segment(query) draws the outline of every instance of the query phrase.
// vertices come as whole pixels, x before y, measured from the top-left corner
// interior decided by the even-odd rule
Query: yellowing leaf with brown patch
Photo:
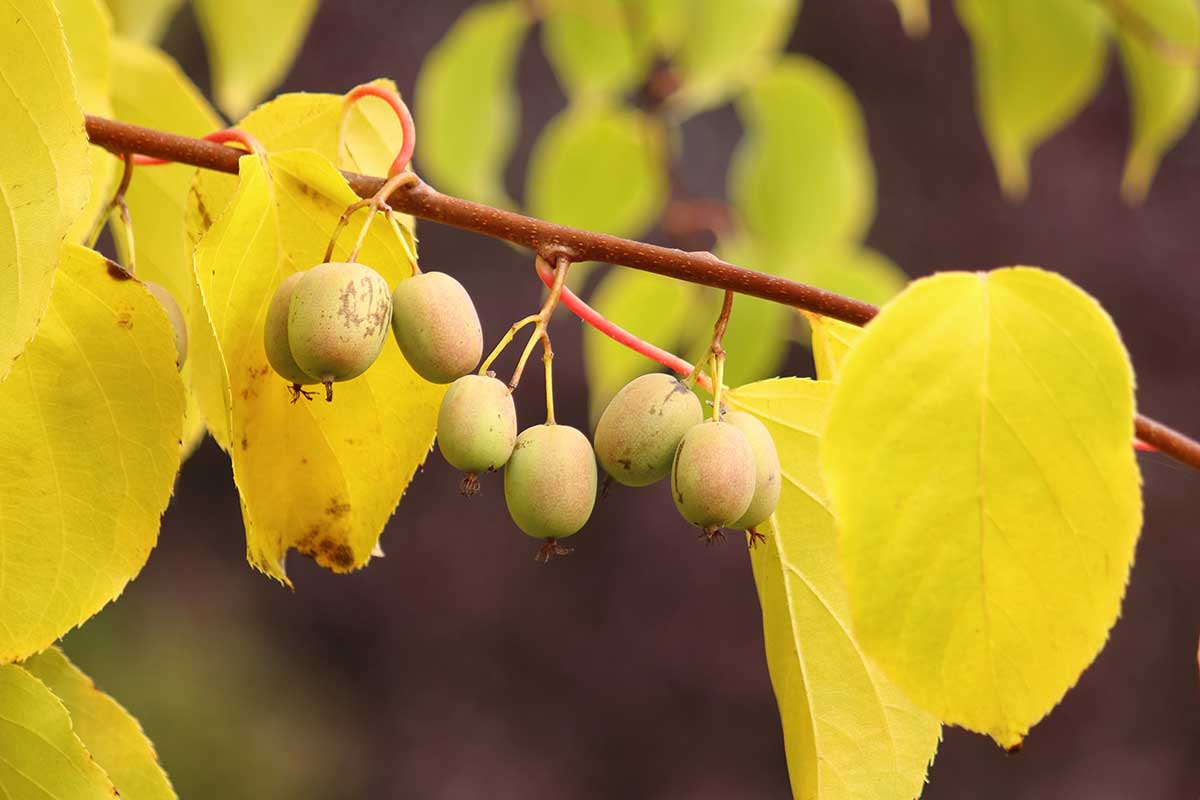
[[[141,569],[157,539],[160,517],[170,498],[179,461],[183,398],[171,328],[158,302],[136,281],[93,251],[74,245],[65,245],[49,307],[36,336],[0,387],[0,663],[23,658],[45,648],[115,598]]]
[[[198,243],[195,265],[202,297],[215,334],[213,349],[204,351],[195,372],[209,421],[222,414],[229,432],[234,475],[241,494],[249,561],[257,568],[286,583],[284,556],[292,547],[340,573],[365,566],[389,516],[433,443],[437,411],[444,388],[424,381],[411,370],[395,343],[388,340],[378,361],[361,377],[335,385],[333,402],[300,400],[293,403],[289,384],[270,369],[262,344],[266,310],[276,287],[290,274],[319,264],[329,236],[344,208],[358,199],[331,163],[314,151],[298,150],[271,154],[268,169],[258,156],[242,157],[240,184],[228,206]],[[358,260],[378,270],[391,287],[411,274],[414,252],[411,240],[400,241],[383,219],[376,223]],[[195,189],[193,227],[205,224],[200,210],[213,207],[207,182],[199,181]],[[333,258],[345,261],[356,227],[341,240]]]

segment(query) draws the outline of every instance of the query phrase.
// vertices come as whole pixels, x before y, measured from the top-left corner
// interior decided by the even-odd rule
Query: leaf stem
[[[337,153],[341,153],[345,145],[349,119],[349,113],[354,104],[363,97],[371,96],[384,100],[392,109],[400,123],[402,131],[402,145],[389,170],[389,176],[393,177],[405,171],[408,167],[415,150],[416,136],[415,126],[411,112],[398,93],[378,84],[369,83],[356,86],[346,94],[339,127]]]

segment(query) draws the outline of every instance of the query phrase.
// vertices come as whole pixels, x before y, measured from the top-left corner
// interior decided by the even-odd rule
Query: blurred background
[[[141,720],[182,797],[327,798],[381,797],[780,798],[789,796],[782,738],[765,662],[756,594],[743,546],[705,547],[677,514],[664,485],[636,492],[615,485],[578,538],[574,555],[546,566],[533,562],[535,546],[508,521],[497,475],[470,501],[458,496],[458,477],[434,452],[381,539],[387,555],[357,575],[335,576],[294,555],[288,564],[294,594],[247,567],[238,500],[225,456],[209,440],[185,466],[150,564],[117,602],[65,640],[70,657]],[[863,109],[877,174],[878,212],[866,241],[916,277],[941,269],[1037,264],[1062,272],[1101,300],[1120,327],[1137,371],[1141,409],[1200,435],[1200,137],[1194,128],[1166,157],[1147,201],[1136,209],[1121,201],[1119,188],[1129,123],[1127,94],[1114,63],[1095,102],[1034,155],[1029,198],[1018,204],[1003,199],[976,117],[970,46],[948,0],[934,0],[931,35],[910,41],[887,0],[806,0],[788,47],[827,64],[850,85]],[[1200,690],[1197,673],[1200,549],[1195,505],[1200,476],[1153,454],[1142,456],[1147,519],[1122,616],[1105,650],[1058,709],[1032,731],[1019,755],[1008,756],[986,738],[947,728],[924,798],[1194,798],[1200,796]],[[283,89],[338,92],[375,77],[392,77],[408,97],[423,59],[468,1],[324,3]],[[426,223],[419,226],[422,264],[456,274],[476,298],[489,340],[537,305],[541,291],[526,256],[497,241]],[[720,199],[740,125],[728,107],[689,120],[683,157],[689,191]],[[534,135],[566,102],[538,46],[531,39],[520,55],[521,134],[507,187],[519,199]],[[589,427],[578,321],[561,313],[553,326],[558,420]],[[174,18],[163,44],[203,89],[209,72],[194,20],[186,11]],[[532,369],[517,399],[523,420],[542,413],[541,371]],[[811,375],[810,355],[795,344],[785,374]]]

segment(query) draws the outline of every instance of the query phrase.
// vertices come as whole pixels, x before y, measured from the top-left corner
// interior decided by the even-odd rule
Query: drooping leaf
[[[4,121],[0,128],[0,381],[9,373],[13,361],[26,346],[46,308],[62,241],[81,213],[89,197],[90,162],[82,115],[74,86],[62,28],[54,6],[40,0],[14,0],[0,18],[0,117]]]
[[[845,359],[830,411],[822,451],[823,473],[839,526],[843,570],[851,598],[855,633],[866,651],[915,702],[945,721],[988,734],[1008,748],[1019,744],[1028,729],[1055,705],[1099,652],[1118,614],[1141,522],[1139,475],[1133,453],[1133,373],[1113,323],[1095,301],[1061,277],[1029,267],[984,273],[947,273],[919,281],[882,309]]]
[[[930,17],[928,0],[893,0],[899,14],[904,30],[910,37],[917,38],[925,36],[929,32],[930,22]]]
[[[785,264],[800,256],[828,250],[834,243],[858,241],[874,215],[874,176],[860,108],[846,85],[826,67],[801,56],[787,56],[762,76],[740,100],[737,108],[747,130],[731,164],[729,184],[734,207],[764,262],[758,268],[777,274],[776,264]]]
[[[283,80],[300,50],[317,6],[316,0],[259,0],[255,2],[240,0],[193,0],[192,5],[207,45],[217,105],[231,118],[241,117]]]
[[[162,800],[176,797],[169,780],[159,763],[154,749],[137,720],[112,697],[98,690],[93,681],[77,667],[57,648],[50,648],[22,663],[22,667],[40,681],[58,698],[68,711],[74,733],[117,790],[121,800]]]
[[[697,0],[686,6],[684,31],[680,37],[680,46],[675,58],[684,86],[673,99],[673,104],[684,113],[692,113],[721,104],[771,66],[790,36],[800,5],[799,0],[744,0],[734,3],[723,0]]]
[[[584,100],[590,97],[616,96],[635,88],[644,77],[650,64],[650,51],[635,11],[626,0],[550,0],[543,12],[541,31],[543,48],[565,91],[574,98]]]
[[[779,507],[764,531],[767,540],[752,550],[750,556],[761,605],[768,667],[779,707],[793,796],[826,800],[895,800],[918,797],[938,743],[940,726],[935,718],[915,707],[864,653],[851,628],[849,601],[838,567],[836,528],[819,472],[820,433],[832,391],[832,384],[785,377],[744,386],[727,395],[732,406],[757,415],[767,427],[779,451],[784,482]]]
[[[35,338],[0,388],[0,552],[0,662],[12,661],[40,651],[116,597],[143,566],[157,538],[160,517],[170,497],[179,461],[183,397],[171,328],[158,302],[138,282],[94,252],[75,245],[65,245],[50,304]]]
[[[72,731],[72,723],[66,708],[45,685],[27,671],[16,665],[0,665],[0,793],[8,800],[112,800],[115,788]]]
[[[182,4],[183,0],[107,0],[117,32],[122,36],[138,41],[147,42],[156,42],[160,40],[171,20]]]
[[[138,277],[163,285],[172,295],[188,320],[192,320],[192,298],[193,292],[192,247],[183,224],[187,196],[195,170],[185,165],[169,164],[136,171],[126,195],[132,218]],[[157,48],[118,38],[113,45],[113,64],[120,79],[113,84],[113,110],[121,121],[198,137],[222,127],[220,118],[173,60]],[[190,454],[204,437],[205,421],[193,392],[189,389],[184,431],[184,457]],[[192,363],[185,362],[182,374],[186,387],[191,385]]]
[[[331,164],[314,151],[297,150],[271,154],[269,175],[258,157],[242,157],[240,181],[232,200],[198,242],[195,269],[215,337],[215,350],[206,350],[197,371],[201,402],[210,420],[222,414],[230,436],[228,446],[242,501],[250,564],[285,583],[284,554],[293,547],[333,570],[343,572],[365,566],[389,516],[433,443],[437,411],[444,388],[417,378],[394,344],[388,342],[378,360],[363,376],[335,386],[334,402],[293,400],[288,384],[271,370],[263,350],[263,325],[272,292],[287,275],[319,264],[329,235],[345,207],[358,199]],[[361,262],[375,268],[391,286],[411,275],[415,244],[400,241],[382,220],[375,225],[361,254]],[[195,209],[221,207],[207,195],[223,187],[200,179],[193,200]],[[344,260],[354,237],[341,239],[333,258]],[[199,213],[188,221],[194,229],[205,225]]]
[[[590,105],[567,109],[546,126],[533,150],[528,171],[526,203],[532,215],[563,224],[623,236],[638,236],[648,230],[657,218],[666,199],[667,189],[662,142],[656,130],[643,113],[631,109]]]
[[[822,381],[836,382],[840,376],[842,363],[861,334],[862,328],[831,318],[808,312],[802,312],[809,323],[811,334],[811,345],[817,378]]]
[[[1128,152],[1122,186],[1123,195],[1132,202],[1140,201],[1147,193],[1162,156],[1184,133],[1195,118],[1200,102],[1200,69],[1169,57],[1142,36],[1122,25],[1119,37],[1119,49],[1126,79],[1132,99],[1132,142]],[[1157,32],[1162,41],[1196,52],[1200,47],[1200,8],[1191,0],[1143,0],[1129,6]]]
[[[690,323],[696,320],[691,306],[697,298],[696,289],[687,283],[632,269],[615,269],[602,279],[590,303],[610,321],[634,333],[644,340],[669,350],[681,340]],[[590,415],[593,421],[597,420],[608,402],[626,383],[639,375],[662,369],[656,363],[616,342],[588,326],[584,331],[583,350],[588,382]]]
[[[498,0],[474,5],[461,15],[442,41],[427,55],[417,80],[415,118],[418,124],[418,166],[427,177],[446,191],[493,205],[512,206],[504,189],[503,172],[516,140],[519,108],[514,89],[516,57],[531,21],[527,4],[518,0]]]
[[[63,27],[80,104],[87,113],[111,117],[112,109],[109,92],[111,77],[112,22],[107,10],[101,0],[55,0]],[[106,154],[93,153],[91,160],[91,193],[86,207],[76,220],[68,235],[70,241],[84,244],[99,215],[106,210],[110,200],[115,176],[119,173],[118,160]]]
[[[1096,92],[1103,77],[1107,58],[1107,21],[1100,4],[1070,0],[1011,0],[999,3],[988,0],[957,0],[956,8],[973,44],[979,114],[1002,187],[1009,196],[1022,197],[1028,189],[1030,153],[1043,141],[1070,121]]]

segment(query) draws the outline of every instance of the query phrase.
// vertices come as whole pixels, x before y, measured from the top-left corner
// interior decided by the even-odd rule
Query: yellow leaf
[[[340,95],[295,93],[282,95],[263,105],[238,123],[238,127],[251,133],[270,151],[304,148],[311,149],[332,160],[338,158],[337,143],[343,100]],[[360,172],[379,175],[386,172],[402,142],[401,132],[392,112],[375,99],[363,98],[352,108],[341,166]],[[187,213],[193,217],[186,229],[189,255],[202,234],[209,229],[231,198],[237,185],[237,177],[212,172],[192,170],[198,189],[192,193]],[[189,320],[192,353],[189,358],[193,371],[217,357],[210,324],[202,305],[193,296]],[[213,437],[223,449],[229,450],[230,435],[220,395],[213,395],[201,401],[201,409],[211,415],[206,420]],[[206,381],[191,381],[213,388],[221,383],[211,378]],[[306,255],[314,265],[324,250]],[[173,220],[171,229],[179,232],[180,226]],[[376,81],[393,89],[391,81]],[[401,215],[411,230],[411,218]],[[332,221],[326,235],[332,233]]]
[[[1195,118],[1200,102],[1200,68],[1170,59],[1145,40],[1145,35],[1122,28],[1118,40],[1121,58],[1132,106],[1132,142],[1128,152],[1121,189],[1127,200],[1138,202],[1146,196],[1162,155],[1184,134]],[[1163,41],[1194,53],[1200,46],[1200,7],[1192,0],[1125,0],[1126,4],[1147,22]]]
[[[811,343],[817,378],[823,381],[836,382],[840,376],[841,364],[861,334],[862,329],[858,326],[806,311],[802,312],[809,323],[811,331]]]
[[[155,42],[159,40],[182,4],[182,0],[106,0],[119,35],[141,42]]]
[[[473,5],[459,17],[444,38],[430,51],[421,68],[416,87],[416,118],[419,129],[419,166],[444,190],[478,201],[507,207],[513,204],[504,190],[503,172],[516,140],[519,106],[514,90],[516,59],[531,21],[528,5],[520,0],[501,0]]]
[[[0,663],[37,653],[110,602],[141,569],[157,539],[159,519],[170,498],[179,460],[183,396],[171,327],[157,301],[138,283],[93,251],[66,244],[49,307],[37,335],[0,389],[0,618]]]
[[[1011,748],[1057,703],[1099,652],[1119,612],[1141,522],[1139,475],[1131,445],[1134,409],[1132,368],[1112,321],[1092,298],[1058,275],[1020,266],[987,273],[946,273],[918,281],[881,310],[846,357],[829,414],[822,451],[823,473],[839,525],[843,568],[850,594],[855,631],[864,648],[913,701],[945,721],[987,734]]]
[[[103,769],[123,800],[159,800],[177,797],[159,763],[153,747],[136,719],[110,696],[98,690],[93,681],[77,667],[57,648],[51,648],[21,663],[22,667],[45,685],[61,702],[70,714],[73,731],[98,765]]]
[[[183,224],[187,196],[196,170],[184,165],[172,164],[137,170],[126,196],[133,224],[138,277],[165,286],[180,306],[186,320],[191,318],[193,287],[192,246]],[[113,83],[113,105],[116,117],[122,121],[197,137],[222,127],[221,119],[171,58],[154,47],[118,38],[113,45],[113,62],[118,79]],[[203,438],[206,423],[193,393],[189,389],[184,431],[184,458],[191,453]],[[182,374],[185,384],[191,387],[192,359],[185,363]]]
[[[112,109],[109,94],[111,64],[112,24],[107,9],[100,0],[55,0],[64,30],[79,101],[87,113],[111,117]],[[93,152],[91,159],[91,194],[84,212],[77,218],[68,235],[70,241],[84,243],[100,214],[107,210],[119,166],[119,160],[107,153]]]
[[[115,789],[103,771],[92,759],[72,730],[71,720],[66,708],[43,683],[18,665],[0,666],[0,793],[8,800],[113,800]]]
[[[357,198],[329,162],[313,151],[298,150],[272,154],[269,176],[258,157],[241,158],[241,180],[233,200],[200,241],[196,253],[196,272],[218,346],[197,369],[197,379],[205,382],[200,395],[211,421],[225,407],[235,479],[241,492],[249,560],[254,566],[285,583],[285,552],[293,547],[334,571],[350,571],[366,564],[384,525],[433,442],[437,411],[444,388],[417,378],[394,344],[388,343],[378,361],[361,377],[335,386],[333,402],[292,400],[289,385],[269,368],[262,343],[266,308],[276,287],[288,274],[317,265],[340,212]],[[367,240],[360,260],[378,270],[391,287],[411,274],[414,253],[380,220]],[[344,236],[334,257],[344,259],[354,237]],[[197,207],[207,206],[204,182],[197,185]]]
[[[53,5],[35,0],[13,0],[0,18],[0,139],[0,380],[4,379],[33,334],[47,305],[61,243],[88,200],[90,164],[82,114],[76,95],[61,23]]]
[[[1101,5],[1077,0],[957,0],[957,12],[972,40],[980,118],[1002,187],[1009,196],[1020,197],[1027,192],[1029,160],[1032,150],[1072,119],[1097,91],[1105,70],[1108,48],[1106,20]]]
[[[938,720],[914,706],[863,652],[851,629],[848,597],[838,568],[836,531],[819,472],[820,435],[833,387],[829,383],[783,377],[741,387],[728,394],[731,405],[756,415],[767,426],[779,451],[784,483],[778,509],[764,532],[768,538],[749,553],[760,600],[768,666],[778,703],[794,797],[827,800],[897,800],[919,796],[940,737]]]
[[[316,0],[258,0],[252,3],[241,0],[194,0],[192,5],[207,45],[217,104],[232,118],[241,117],[283,80],[300,50],[317,6]]]

